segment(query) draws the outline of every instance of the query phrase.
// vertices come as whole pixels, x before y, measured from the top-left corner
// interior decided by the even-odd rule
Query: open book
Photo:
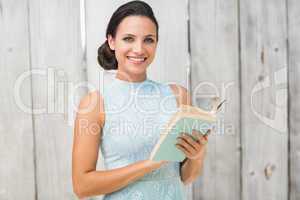
[[[221,102],[217,98],[213,103],[212,109],[210,111],[206,111],[200,108],[192,106],[184,105],[179,106],[177,112],[172,116],[165,129],[160,133],[160,138],[154,147],[150,155],[150,160],[160,161],[163,160],[172,161],[176,161],[180,162],[184,160],[185,156],[183,152],[175,146],[177,142],[176,138],[183,132],[188,133],[193,139],[192,132],[193,129],[199,131],[203,134],[206,134],[209,129],[212,129],[217,119],[217,113],[220,109],[225,100]]]

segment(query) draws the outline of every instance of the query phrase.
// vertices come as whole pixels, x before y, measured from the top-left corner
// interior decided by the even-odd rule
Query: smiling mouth
[[[127,56],[127,57],[131,62],[136,63],[144,63],[142,62],[146,61],[147,57],[139,57]]]

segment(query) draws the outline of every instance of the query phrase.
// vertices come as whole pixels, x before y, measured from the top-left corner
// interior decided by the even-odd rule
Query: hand
[[[211,130],[209,130],[204,136],[201,132],[194,130],[193,130],[192,134],[197,140],[196,142],[192,137],[185,133],[184,132],[181,136],[177,137],[177,142],[176,147],[182,151],[185,155],[188,158],[192,160],[197,160],[203,158],[206,152],[206,145],[208,141],[208,136],[211,132]]]

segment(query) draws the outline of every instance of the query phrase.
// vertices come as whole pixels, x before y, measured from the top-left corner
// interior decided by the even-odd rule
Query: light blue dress
[[[177,107],[176,98],[169,85],[156,82],[147,78],[147,79],[141,82],[129,82],[115,78],[111,84],[104,89],[103,94],[105,113],[105,123],[102,134],[101,147],[102,154],[104,161],[104,165],[106,169],[114,169],[126,166],[135,162],[148,159],[151,151],[158,140],[160,132],[173,114],[177,111]],[[185,188],[180,178],[180,173],[179,162],[169,162],[160,168],[149,173],[140,179],[119,190],[104,196],[104,200],[186,200]]]

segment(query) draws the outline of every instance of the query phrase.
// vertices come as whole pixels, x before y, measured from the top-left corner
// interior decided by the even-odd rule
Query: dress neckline
[[[124,85],[133,86],[138,86],[143,84],[149,80],[147,77],[142,81],[135,82],[131,81],[123,80],[116,77],[114,77],[114,81],[117,83]]]

